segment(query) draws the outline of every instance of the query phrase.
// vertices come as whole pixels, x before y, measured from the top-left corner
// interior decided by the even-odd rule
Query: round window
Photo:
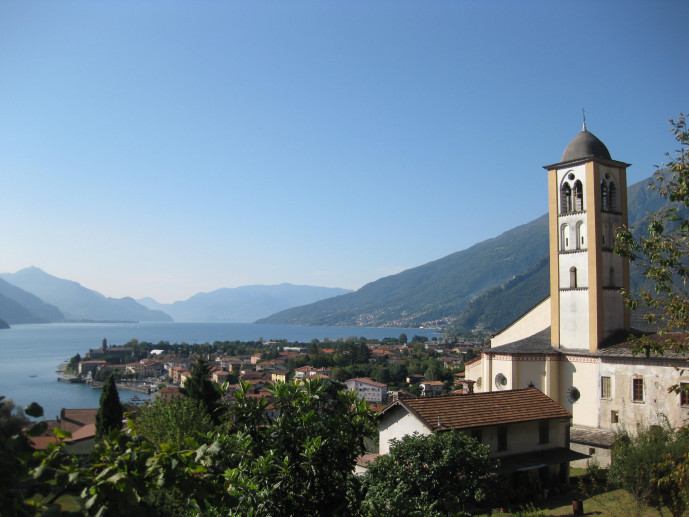
[[[497,389],[504,389],[507,385],[507,378],[501,373],[500,373],[496,375],[495,380],[495,385]]]
[[[569,388],[568,393],[568,398],[569,402],[573,403],[577,402],[580,398],[581,396],[580,392],[577,388],[573,386]]]

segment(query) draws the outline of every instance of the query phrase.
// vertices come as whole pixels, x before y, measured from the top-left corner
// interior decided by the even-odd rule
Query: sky
[[[367,283],[470,247],[547,213],[546,165],[558,162],[565,147],[581,129],[583,107],[588,129],[605,143],[614,159],[629,163],[629,185],[648,177],[676,146],[667,121],[689,111],[688,2],[684,1],[385,1],[87,1],[35,2],[3,0],[0,6],[0,272],[14,272],[31,265],[113,297],[152,297],[163,304],[224,287],[285,283],[357,289]]]

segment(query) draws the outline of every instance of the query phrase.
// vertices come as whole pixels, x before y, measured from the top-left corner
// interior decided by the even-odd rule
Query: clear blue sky
[[[357,289],[368,282],[448,255],[536,218],[547,211],[545,165],[554,163],[582,125],[581,107],[586,108],[587,127],[607,145],[614,159],[630,162],[630,184],[648,176],[674,146],[667,120],[689,109],[688,2],[568,1],[349,1],[345,2],[113,1],[32,2],[4,0],[0,5],[0,272],[12,272],[33,265],[111,296],[153,297],[165,303],[222,287],[286,282]]]

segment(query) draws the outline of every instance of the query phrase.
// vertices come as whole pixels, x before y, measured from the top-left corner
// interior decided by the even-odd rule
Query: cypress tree
[[[210,379],[211,366],[199,355],[196,362],[190,371],[190,375],[184,387],[180,391],[186,396],[195,400],[204,406],[216,423],[218,422],[218,416],[216,410],[221,395]]]
[[[96,416],[96,442],[100,441],[109,434],[112,429],[121,429],[122,425],[123,411],[118,394],[114,375],[110,374],[107,378],[103,386],[100,398],[100,406]]]

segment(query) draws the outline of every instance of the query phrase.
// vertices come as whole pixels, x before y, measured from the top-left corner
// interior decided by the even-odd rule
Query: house
[[[271,382],[275,383],[280,382],[287,382],[287,378],[289,374],[290,373],[286,370],[274,370],[270,372],[271,374]]]
[[[369,378],[355,378],[344,381],[349,390],[357,392],[357,397],[373,403],[381,403],[387,400],[387,385],[373,381]]]
[[[65,431],[70,431],[71,437],[63,440],[66,449],[71,452],[77,455],[86,455],[93,451],[95,444],[95,421],[98,408],[90,409],[71,409],[61,408],[60,417],[55,421],[48,421],[48,428],[43,435],[29,438],[33,447],[38,450],[45,450],[49,443],[57,442],[57,438],[53,435],[53,429],[57,427]]]
[[[421,391],[421,397],[427,397],[442,394],[445,386],[443,381],[425,381],[420,383]]]
[[[156,391],[153,395],[154,398],[159,398],[163,400],[169,400],[175,398],[180,398],[184,396],[178,387],[173,386],[169,386]]]
[[[86,375],[89,373],[93,373],[107,364],[105,360],[88,360],[84,361],[80,361],[78,365],[78,371],[79,375]]]
[[[410,399],[400,399],[383,410],[379,418],[379,451],[380,455],[389,453],[391,441],[416,432],[422,435],[453,430],[462,431],[490,447],[490,457],[501,460],[497,473],[503,476],[508,486],[515,487],[538,483],[544,488],[569,482],[569,461],[582,459],[586,456],[570,450],[569,431],[571,413],[536,388]]]
[[[314,377],[314,376],[318,375],[322,377],[329,377],[331,372],[330,369],[324,368],[315,368],[311,366],[304,366],[295,369],[294,374],[294,378],[295,380]]]
[[[218,384],[222,384],[228,381],[231,375],[230,373],[224,370],[220,369],[216,369],[211,372],[211,380]]]
[[[550,260],[550,296],[491,339],[490,347],[483,350],[480,357],[466,364],[466,379],[474,381],[474,391],[487,393],[523,388],[531,383],[572,413],[571,448],[594,456],[602,467],[611,462],[610,450],[615,430],[621,427],[634,430],[640,426],[656,424],[660,414],[665,415],[673,427],[681,427],[689,416],[689,399],[667,391],[670,386],[689,382],[688,358],[670,353],[660,356],[633,355],[629,336],[646,334],[652,339],[663,339],[649,328],[638,311],[629,311],[624,304],[621,291],[630,292],[629,262],[614,253],[615,228],[628,225],[626,170],[629,164],[612,159],[607,147],[584,127],[568,145],[559,162],[545,167],[548,178]]]

